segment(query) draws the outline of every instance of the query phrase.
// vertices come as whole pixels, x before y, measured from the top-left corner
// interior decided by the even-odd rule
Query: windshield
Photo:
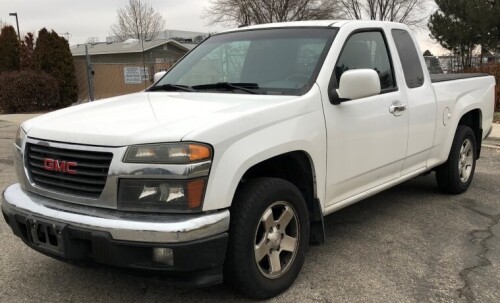
[[[332,28],[279,28],[271,29],[240,31],[212,36],[193,50],[177,64],[154,86],[149,90],[172,90],[196,92],[214,91],[218,92],[293,95],[299,95],[308,91],[315,81],[320,68],[337,30]]]

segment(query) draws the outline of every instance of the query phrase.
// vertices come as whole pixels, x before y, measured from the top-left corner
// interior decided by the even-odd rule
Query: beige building
[[[151,85],[154,73],[168,69],[197,44],[181,43],[174,40],[163,40],[147,41],[143,43],[136,39],[130,39],[124,42],[108,42],[77,45],[71,48],[73,56],[79,92],[79,101],[89,100],[89,86],[87,72],[87,63],[85,46],[87,46],[90,62],[90,69],[92,76],[92,83],[95,100],[140,91]]]

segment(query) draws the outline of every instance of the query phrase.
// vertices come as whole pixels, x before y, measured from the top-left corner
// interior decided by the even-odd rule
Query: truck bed
[[[432,83],[444,82],[449,81],[465,79],[480,77],[484,77],[489,76],[488,74],[484,73],[462,73],[458,74],[432,74],[430,75]]]

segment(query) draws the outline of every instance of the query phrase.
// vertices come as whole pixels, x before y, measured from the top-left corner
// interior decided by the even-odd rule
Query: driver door
[[[383,29],[376,29],[367,31],[352,33],[347,40],[340,55],[333,76],[337,84],[345,71],[355,69],[374,69],[379,75],[382,90],[379,95],[343,102],[339,105],[325,104],[325,113],[328,141],[327,164],[326,207],[330,206],[356,196],[399,177],[406,154],[408,135],[408,111],[402,111],[396,115],[390,112],[389,108],[394,104],[405,104],[403,92],[398,88],[392,61]]]

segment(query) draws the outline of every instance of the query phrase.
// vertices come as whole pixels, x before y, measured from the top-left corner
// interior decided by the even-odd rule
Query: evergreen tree
[[[0,72],[15,71],[19,70],[20,66],[20,48],[19,44],[18,37],[15,30],[12,26],[6,26],[1,29],[0,36]]]
[[[33,54],[36,68],[49,74],[56,78],[59,84],[59,90],[60,100],[59,107],[67,106],[77,101],[78,96],[77,89],[77,85],[72,55],[67,40],[60,36],[54,31],[49,32],[44,28],[39,31],[35,49]]]
[[[434,56],[430,50],[426,50],[423,54],[423,56],[428,57]]]
[[[500,3],[497,4],[498,1],[485,0],[436,0],[439,10],[434,13],[431,17],[428,25],[431,33],[431,37],[435,38],[443,47],[461,56],[462,64],[463,67],[471,67],[473,51],[478,45],[482,45],[482,50],[493,49],[497,48],[500,35],[499,31],[500,25]]]
[[[25,36],[23,41],[21,41],[20,52],[20,60],[21,70],[34,70],[35,68],[33,55],[35,43],[34,45],[34,34],[30,32]]]

